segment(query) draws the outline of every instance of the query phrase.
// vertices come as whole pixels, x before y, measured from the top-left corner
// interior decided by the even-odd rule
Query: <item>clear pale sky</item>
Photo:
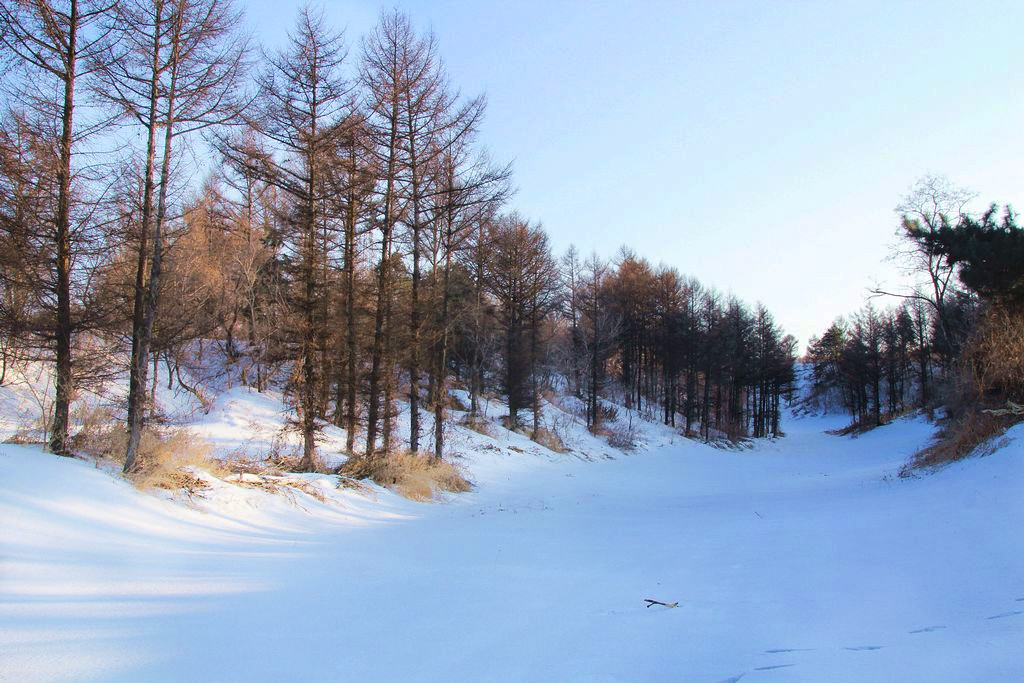
[[[434,30],[453,83],[468,95],[486,91],[489,103],[482,139],[496,160],[513,160],[518,193],[509,206],[545,225],[559,253],[570,244],[611,258],[623,243],[655,263],[664,262],[751,303],[762,301],[803,345],[837,316],[860,307],[872,282],[897,283],[901,275],[887,259],[899,219],[892,210],[918,176],[939,173],[978,193],[981,207],[991,201],[1021,205],[1024,174],[1024,2],[766,2],[365,2],[331,1],[321,4],[328,18],[346,30],[353,60],[357,58],[359,37],[373,27],[381,8],[400,7],[419,28]],[[260,0],[241,3],[259,43],[270,48],[281,44],[300,3]]]

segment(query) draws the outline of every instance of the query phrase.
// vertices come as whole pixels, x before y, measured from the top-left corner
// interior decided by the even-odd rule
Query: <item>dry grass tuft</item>
[[[292,489],[300,491],[321,502],[327,504],[331,502],[317,483],[299,477],[294,474],[299,458],[285,457],[275,454],[263,460],[256,460],[236,454],[221,461],[222,468],[230,473],[220,478],[228,483],[247,488],[256,488],[275,494],[290,496]],[[364,484],[345,477],[340,477],[335,488],[352,490],[363,493],[368,490]]]
[[[329,502],[320,487],[311,482],[296,478],[287,477],[279,481],[280,485],[289,487],[300,491],[324,504]]]
[[[566,453],[568,450],[561,436],[555,431],[542,427],[538,427],[531,435],[531,440],[552,451],[558,453]]]
[[[299,491],[323,503],[331,503],[319,484],[294,475],[301,458],[275,450],[264,460],[249,459],[240,451],[224,459],[214,457],[209,444],[192,432],[184,429],[163,429],[147,428],[143,432],[139,448],[136,471],[126,477],[140,490],[159,488],[172,491],[183,491],[192,497],[212,487],[204,473],[230,484],[246,488],[255,488],[294,499],[294,491]],[[113,414],[103,409],[80,415],[82,427],[74,437],[74,450],[99,460],[107,460],[118,463],[123,461],[127,445],[127,433],[122,423],[113,419]],[[365,485],[342,478],[336,487],[365,491]]]
[[[81,425],[79,429],[70,439],[72,451],[100,460],[123,462],[127,443],[127,434],[123,420],[118,420],[113,409],[105,406],[81,406],[76,411],[75,417]]]
[[[471,485],[464,477],[457,466],[429,455],[415,454],[408,451],[398,451],[385,455],[380,455],[370,459],[364,458],[352,458],[340,468],[339,473],[356,478],[368,478],[412,500],[423,501],[434,500],[439,492],[465,492],[471,490]]]
[[[196,474],[201,470],[218,477],[228,474],[220,462],[213,457],[209,445],[195,434],[185,429],[165,430],[162,434],[152,429],[145,429],[139,447],[136,471],[127,477],[140,489],[162,488],[169,490],[184,490],[191,495],[210,486]],[[128,437],[124,434],[125,443]]]
[[[865,422],[855,421],[844,427],[829,430],[825,430],[827,434],[835,436],[858,436],[875,428],[874,424],[870,422]]]
[[[312,467],[303,467],[301,454],[272,453],[266,460],[267,463],[281,471],[297,473],[300,472],[307,472],[324,474],[331,473],[330,467],[328,468],[319,454],[314,453]]]
[[[148,426],[143,432],[140,440],[136,471],[126,477],[139,489],[159,488],[174,491],[183,490],[191,496],[211,486],[199,475],[200,470],[216,477],[227,473],[220,462],[213,457],[209,445],[194,433],[184,429],[158,429]],[[73,451],[100,461],[122,464],[127,449],[128,435],[124,423],[118,419],[111,408],[103,406],[83,406],[74,415],[81,426],[70,441]]]
[[[460,421],[460,424],[476,432],[489,437],[494,437],[493,427],[491,421],[485,418],[478,416],[472,416],[468,415]]]
[[[354,478],[346,476],[340,475],[339,476],[337,487],[339,489],[351,490],[361,494],[365,494],[370,493],[370,487],[364,483]]]
[[[912,461],[901,469],[900,476],[909,476],[914,470],[935,468],[966,457],[987,443],[992,447],[981,450],[980,455],[987,455],[999,445],[995,438],[1004,432],[1015,420],[1006,416],[995,415],[979,409],[971,409],[956,419],[952,419],[941,431],[935,443],[917,452]]]
[[[281,495],[293,499],[292,490],[296,490],[306,494],[321,503],[328,504],[331,503],[321,488],[314,483],[292,476],[286,475],[239,473],[240,474],[224,476],[224,480],[228,483],[245,488],[259,489],[275,495]]]

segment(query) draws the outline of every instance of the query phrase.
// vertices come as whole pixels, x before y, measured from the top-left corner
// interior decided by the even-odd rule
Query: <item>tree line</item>
[[[898,291],[875,286],[871,294],[899,299],[899,304],[880,311],[870,302],[847,320],[839,318],[819,337],[812,338],[808,350],[815,386],[820,396],[837,395],[857,425],[882,425],[887,415],[897,415],[909,408],[947,407],[955,419],[993,409],[1004,402],[1024,400],[1024,366],[1021,362],[1020,345],[1024,306],[1024,234],[1012,209],[992,205],[980,214],[972,214],[965,208],[974,195],[941,176],[924,176],[899,204],[901,249],[896,253],[917,277],[914,286]]]
[[[53,361],[57,385],[48,448],[65,455],[74,449],[70,407],[77,393],[122,371],[127,377],[125,472],[136,469],[141,433],[152,416],[159,362],[180,386],[203,398],[184,372],[203,354],[218,354],[245,384],[261,391],[275,383],[286,388],[304,444],[299,469],[317,469],[317,438],[326,423],[346,429],[348,453],[369,461],[401,448],[443,456],[454,382],[468,390],[470,417],[479,415],[481,397],[496,391],[508,400],[510,428],[539,430],[542,395],[562,389],[579,397],[588,426],[598,431],[607,414],[600,397],[617,395],[628,407],[707,438],[778,435],[781,398],[792,384],[795,341],[783,333],[770,315],[624,250],[613,263],[572,250],[558,259],[542,226],[509,210],[511,167],[491,159],[477,140],[487,104],[483,96],[464,98],[448,79],[434,34],[417,30],[401,11],[383,12],[375,28],[353,46],[314,9],[301,10],[282,50],[257,54],[229,0],[0,0],[0,38],[8,71],[0,129],[0,349],[4,366],[18,358]],[[399,416],[408,422],[406,442],[398,444]]]
[[[594,257],[582,261],[572,248],[563,258],[571,350],[568,376],[576,392],[585,391],[588,426],[600,421],[599,396],[608,380],[614,380],[624,405],[647,414],[692,433],[699,424],[701,436],[710,440],[713,431],[730,438],[750,435],[758,437],[779,435],[781,398],[792,389],[796,340],[782,331],[766,308],[759,305],[753,310],[735,297],[727,297],[668,266],[655,268],[626,248],[621,251],[614,268]]]

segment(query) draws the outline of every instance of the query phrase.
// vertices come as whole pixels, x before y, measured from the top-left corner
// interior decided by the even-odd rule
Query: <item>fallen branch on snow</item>
[[[667,608],[678,608],[678,602],[668,603],[652,599],[644,599],[648,603],[645,607],[649,608],[654,605],[659,605],[664,606]]]
[[[998,416],[1015,415],[1019,416],[1024,414],[1024,406],[1008,400],[1006,408],[998,409],[984,409],[982,412]]]

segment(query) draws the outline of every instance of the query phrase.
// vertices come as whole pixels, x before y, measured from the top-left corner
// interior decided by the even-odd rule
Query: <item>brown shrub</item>
[[[962,364],[965,371],[960,383],[968,385],[960,388],[984,400],[1001,402],[1007,399],[1021,401],[1024,397],[1024,310],[995,305],[988,309],[964,350]]]
[[[910,463],[901,470],[901,475],[906,476],[916,469],[940,466],[967,456],[987,442],[992,449],[998,444],[994,438],[1024,417],[1004,407],[1024,398],[1024,309],[995,304],[988,308],[964,348],[958,370],[944,387],[940,398],[947,411],[946,423],[935,443],[919,451]]]
[[[409,499],[421,501],[433,500],[439,491],[456,492],[470,491],[471,485],[454,464],[435,458],[431,455],[416,454],[408,451],[397,451],[392,453],[371,458],[351,458],[339,469],[339,473],[357,478],[369,478]]]
[[[969,455],[985,443],[991,446],[980,454],[988,455],[998,444],[994,438],[1003,433],[1014,420],[976,408],[970,410],[956,418],[951,418],[941,431],[935,443],[917,452],[912,461],[901,469],[900,476],[909,476],[914,470],[938,467],[963,458]]]
[[[515,429],[513,429],[511,418],[509,415],[504,415],[500,417],[500,424],[504,429],[518,433],[523,433],[524,427],[522,420],[519,420]]]
[[[599,403],[597,407],[597,422],[615,422],[618,418],[618,410],[614,405],[602,403]]]
[[[615,425],[611,425],[606,428],[607,438],[609,445],[617,449],[627,451],[635,449],[637,445],[635,430]]]
[[[123,461],[127,444],[127,434],[123,421],[118,420],[113,409],[106,406],[76,406],[75,416],[82,427],[71,437],[70,442],[72,451],[102,460]]]
[[[7,437],[2,443],[17,445],[35,445],[46,444],[42,437],[43,431],[37,427],[21,427]]]
[[[20,445],[45,445],[49,438],[49,429],[53,420],[52,407],[43,406],[44,413],[37,417],[22,417],[16,421],[16,430],[5,439],[4,443]]]
[[[446,403],[446,407],[450,409],[465,412],[470,410],[470,407],[457,396],[450,393],[444,394],[447,398]]]

